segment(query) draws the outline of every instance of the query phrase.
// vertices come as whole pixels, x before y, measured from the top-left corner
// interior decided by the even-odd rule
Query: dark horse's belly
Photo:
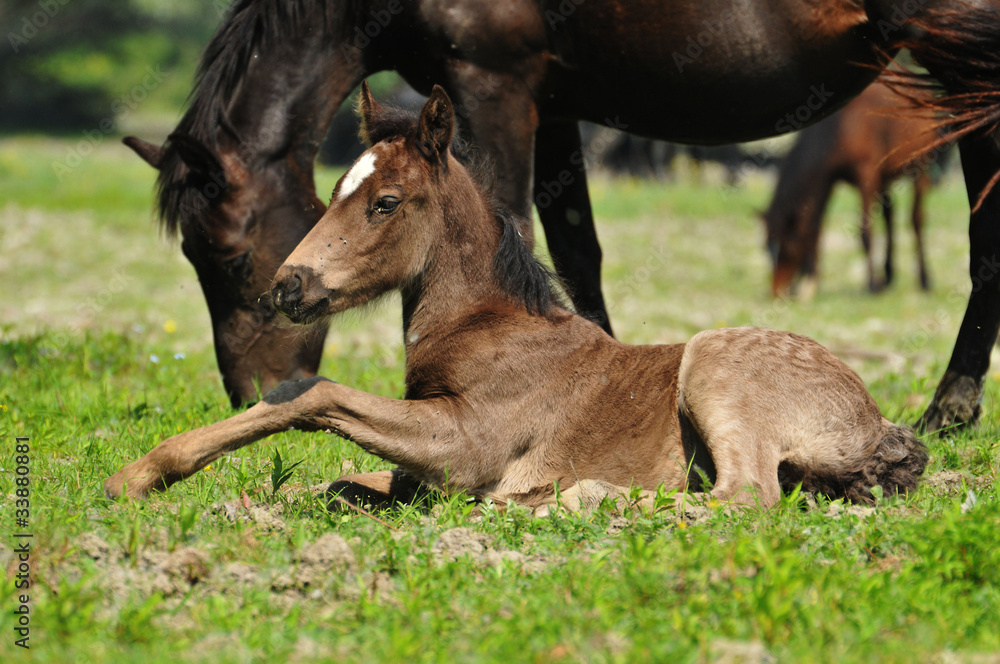
[[[582,2],[578,5],[572,0],[543,0],[542,13],[550,35],[550,48],[556,52],[538,100],[543,116],[580,117],[597,123],[618,124],[629,131],[679,142],[722,143],[750,140],[796,130],[840,108],[876,77],[878,70],[858,65],[877,61],[877,35],[860,3],[838,0],[639,0],[628,2]]]

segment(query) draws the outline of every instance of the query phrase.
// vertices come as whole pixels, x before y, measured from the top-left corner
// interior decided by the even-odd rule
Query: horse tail
[[[917,106],[943,116],[940,136],[929,149],[941,148],[970,134],[995,134],[1000,126],[1000,12],[997,8],[972,6],[963,2],[954,2],[942,7],[921,10],[916,16],[906,18],[905,24],[897,17],[878,19],[876,26],[895,48],[908,49],[916,63],[926,69],[926,73],[889,69],[886,82]],[[983,190],[973,209],[975,211],[1000,178],[999,170]]]
[[[881,435],[873,451],[860,468],[834,476],[824,475],[813,475],[802,479],[802,488],[808,491],[822,493],[831,498],[844,498],[852,502],[871,504],[875,500],[870,490],[875,486],[881,486],[884,495],[904,494],[915,490],[928,461],[928,452],[926,446],[909,427],[895,425],[883,418]]]

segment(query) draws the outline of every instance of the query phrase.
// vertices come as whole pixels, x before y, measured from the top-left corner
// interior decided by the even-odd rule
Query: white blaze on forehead
[[[369,151],[363,154],[343,178],[341,182],[338,197],[341,200],[345,199],[353,193],[367,177],[373,173],[375,169],[376,157],[373,152]]]

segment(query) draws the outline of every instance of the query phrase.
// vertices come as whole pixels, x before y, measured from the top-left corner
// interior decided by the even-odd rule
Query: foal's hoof
[[[122,496],[124,488],[124,482],[120,472],[119,472],[106,480],[104,484],[104,494],[107,499],[112,500],[117,500]]]

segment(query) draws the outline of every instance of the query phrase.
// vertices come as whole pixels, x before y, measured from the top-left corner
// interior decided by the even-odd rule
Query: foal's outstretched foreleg
[[[488,449],[473,441],[480,432],[467,433],[471,427],[467,421],[464,429],[458,426],[450,403],[434,400],[405,401],[376,396],[319,377],[284,383],[264,397],[257,405],[227,420],[170,438],[111,477],[105,484],[106,495],[141,497],[153,490],[161,490],[191,475],[223,455],[274,433],[290,429],[310,431],[328,430],[354,442],[367,451],[403,467],[431,483],[471,492],[496,480],[511,452],[498,445]]]
[[[264,399],[245,411],[223,421],[168,438],[141,458],[127,465],[105,482],[105,494],[113,499],[123,495],[135,498],[143,497],[153,490],[163,490],[200,470],[219,457],[270,435],[304,423],[299,399],[318,383],[325,381],[319,377],[284,383],[267,395]]]

